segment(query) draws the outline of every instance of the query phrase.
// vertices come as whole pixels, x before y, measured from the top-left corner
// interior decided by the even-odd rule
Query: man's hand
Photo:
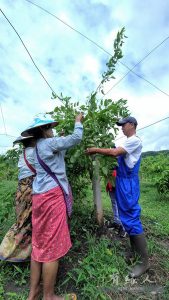
[[[98,153],[97,152],[97,148],[93,147],[91,148],[87,148],[85,152],[85,153],[90,155]]]
[[[94,147],[90,148],[87,148],[86,150],[86,154],[92,155],[90,154],[97,154],[95,153],[103,155],[118,157],[117,156],[126,154],[127,153],[126,150],[121,147],[113,148],[114,149],[110,148],[99,148]]]
[[[77,115],[75,119],[75,122],[81,122],[83,119],[84,118],[83,113],[81,113]]]

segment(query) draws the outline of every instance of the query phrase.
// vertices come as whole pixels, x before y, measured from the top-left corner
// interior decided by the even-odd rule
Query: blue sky
[[[71,96],[73,100],[79,100],[83,102],[90,93],[95,90],[99,83],[107,61],[109,57],[106,53],[53,17],[24,0],[0,0],[0,7],[18,31],[35,61],[38,66],[54,90],[58,93],[62,92],[64,95]],[[124,45],[122,62],[131,68],[156,46],[169,35],[169,4],[167,0],[160,1],[149,0],[145,1],[133,0],[128,1],[98,0],[78,1],[62,0],[53,1],[37,0],[33,2],[38,4],[86,35],[112,54],[113,49],[113,41],[118,30],[125,26],[127,38]],[[0,13],[0,28],[1,32],[0,47],[0,63],[1,67],[0,78],[0,100],[5,122],[6,130],[9,135],[16,136],[32,122],[33,117],[40,113],[50,111],[60,102],[51,100],[51,91],[39,74],[15,33],[9,25],[3,15]],[[128,106],[133,116],[137,117],[139,125],[138,129],[156,121],[169,116],[169,97],[132,73],[130,73],[107,95],[114,100],[121,98],[128,99]],[[169,94],[168,76],[169,72],[169,39],[133,70],[148,80],[165,92]],[[138,132],[143,142],[143,151],[169,149],[169,119]],[[5,146],[11,147],[14,138],[2,135],[5,131],[1,113],[0,115],[0,132],[1,136],[0,149],[1,153],[6,150]],[[116,71],[116,78],[105,85],[105,92],[109,90],[118,80],[129,71],[120,63]]]

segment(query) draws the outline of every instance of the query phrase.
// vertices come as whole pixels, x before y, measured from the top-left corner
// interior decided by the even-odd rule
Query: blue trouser
[[[138,202],[140,194],[139,180],[138,173],[140,164],[140,160],[137,162],[133,169],[128,168],[126,165],[123,157],[119,157],[118,161],[118,165],[116,181],[116,197],[118,208],[120,219],[126,231],[129,235],[134,235],[141,234],[143,231],[142,225],[140,219],[141,208]]]
[[[113,213],[114,217],[114,222],[122,226],[123,227],[122,223],[119,216],[118,208],[115,196],[115,191],[113,190],[111,191],[109,191],[109,195],[111,200]]]

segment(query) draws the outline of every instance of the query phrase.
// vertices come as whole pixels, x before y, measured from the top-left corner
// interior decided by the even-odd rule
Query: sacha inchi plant
[[[83,124],[84,126],[84,134],[83,139],[80,145],[68,151],[66,157],[67,174],[71,184],[75,198],[79,199],[82,195],[82,193],[89,183],[91,179],[94,197],[94,205],[96,212],[97,222],[102,225],[103,219],[103,213],[101,201],[100,182],[100,175],[106,179],[111,178],[112,167],[116,165],[116,160],[111,157],[103,157],[94,155],[91,157],[85,154],[86,148],[94,146],[97,147],[103,147],[110,148],[114,146],[114,142],[118,129],[116,125],[117,119],[129,115],[129,112],[127,108],[127,100],[121,99],[114,101],[111,99],[100,99],[98,95],[100,91],[104,95],[104,83],[114,78],[115,67],[119,59],[123,57],[121,48],[123,44],[125,35],[124,34],[125,29],[123,27],[122,30],[117,33],[117,36],[114,42],[114,53],[107,63],[107,70],[103,73],[101,82],[96,91],[91,93],[84,104],[72,101],[70,97],[64,97],[53,94],[53,99],[59,98],[63,104],[59,107],[57,107],[50,113],[54,119],[58,120],[59,124],[56,128],[58,133],[64,130],[65,136],[73,132],[75,115],[80,111],[84,112],[85,116]]]

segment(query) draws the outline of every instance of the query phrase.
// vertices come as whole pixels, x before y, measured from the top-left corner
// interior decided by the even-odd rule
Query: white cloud
[[[99,63],[97,59],[90,55],[86,55],[85,57],[84,55],[83,64],[83,71],[86,72],[91,73],[91,75],[97,75],[99,71]]]
[[[84,38],[48,14],[27,2],[22,0],[11,1],[1,0],[1,8],[19,32],[36,63],[54,90],[58,93],[63,92],[64,95],[71,96],[73,100],[84,100],[99,84],[101,77],[101,72],[106,68],[103,64],[109,58],[106,53]],[[102,47],[111,52],[115,33],[124,26],[126,27],[126,35],[128,36],[123,47],[124,56],[122,62],[131,67],[146,55],[155,45],[159,43],[168,35],[169,11],[167,1],[157,2],[150,0],[146,2],[137,0],[125,1],[94,0],[86,1],[51,1],[41,0],[36,3],[50,11],[95,41]],[[0,85],[1,100],[8,134],[17,135],[31,122],[33,117],[39,113],[51,110],[60,103],[50,99],[51,91],[36,69],[18,38],[3,16],[1,16],[0,64],[1,62]],[[131,112],[138,120],[140,128],[169,115],[168,97],[130,72],[107,96],[115,100],[122,98],[128,99],[128,105]],[[169,94],[168,83],[169,61],[168,47],[169,39],[142,63],[133,70],[149,80]],[[168,137],[168,120],[139,132],[146,150],[169,148]],[[119,63],[115,75],[117,79],[106,84],[105,88],[106,92],[129,70]],[[2,137],[0,147],[7,143],[11,146],[12,140],[8,137]],[[4,132],[2,120],[0,116],[0,133]]]

